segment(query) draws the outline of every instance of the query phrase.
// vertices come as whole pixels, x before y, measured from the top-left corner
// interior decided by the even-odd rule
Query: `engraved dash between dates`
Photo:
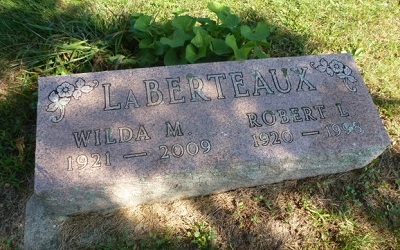
[[[317,135],[321,133],[318,131],[308,131],[306,132],[302,132],[301,134],[302,136],[306,136]]]
[[[142,153],[137,153],[127,154],[123,155],[123,158],[131,158],[138,157],[147,156],[147,152],[140,152]]]

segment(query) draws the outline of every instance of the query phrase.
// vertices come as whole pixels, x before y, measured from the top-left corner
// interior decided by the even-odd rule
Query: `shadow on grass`
[[[391,99],[387,98],[377,95],[373,95],[372,97],[376,105],[379,106],[386,116],[390,118],[400,117],[400,99],[394,99],[396,98]]]

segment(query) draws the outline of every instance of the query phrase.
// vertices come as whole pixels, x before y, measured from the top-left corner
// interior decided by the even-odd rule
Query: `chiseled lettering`
[[[286,110],[282,109],[278,109],[277,112],[281,120],[280,123],[283,124],[289,123],[290,121],[289,116],[288,118]]]
[[[138,141],[146,140],[150,140],[151,139],[148,134],[144,126],[140,125],[139,128],[137,136],[135,140]]]
[[[110,128],[106,128],[105,131],[105,138],[106,142],[104,143],[109,144],[114,144],[116,143],[116,139],[113,138],[112,133],[112,129]]]
[[[84,147],[87,147],[87,143],[90,137],[91,131],[89,130],[85,132],[83,129],[78,135],[78,132],[73,132],[73,134],[77,148],[78,147],[79,149],[82,145],[82,143]]]
[[[166,137],[174,136],[173,137],[179,136],[183,136],[185,134],[183,134],[180,122],[178,121],[175,122],[175,126],[173,126],[169,121],[165,123],[166,125]]]
[[[104,96],[105,104],[104,111],[115,110],[121,109],[121,103],[119,103],[115,105],[111,105],[110,96],[110,90],[111,84],[109,83],[104,83],[106,84],[102,84],[104,91]]]
[[[342,105],[341,107],[341,103],[336,103],[335,105],[337,106],[339,113],[341,117],[348,117],[349,115],[349,113],[343,110]]]
[[[304,119],[307,121],[314,120],[314,121],[318,119],[316,118],[312,115],[312,111],[311,108],[307,107],[301,107],[301,108],[303,111],[304,115]]]
[[[95,137],[95,146],[97,146],[101,145],[100,134],[100,129],[96,129],[95,131],[94,129]]]
[[[210,101],[211,99],[204,94],[203,90],[204,84],[202,79],[196,76],[191,75],[187,77],[189,86],[190,87],[191,99],[190,101],[193,102],[199,101],[198,100],[197,96],[206,101]],[[197,87],[193,86],[196,85],[193,83],[197,82]]]
[[[135,108],[141,107],[138,104],[138,103],[132,90],[129,90],[124,109],[129,109],[129,107],[132,103],[133,104]]]
[[[119,142],[121,143],[125,142],[129,142],[133,137],[133,130],[131,128],[127,127],[122,127],[118,128],[119,130]]]
[[[176,92],[181,92],[180,85],[179,86],[180,80],[179,76],[175,78],[166,78],[168,85],[169,94],[170,98],[170,104],[183,103],[185,102],[185,97],[180,98],[180,99],[175,96],[176,94]]]
[[[300,117],[299,110],[298,108],[291,108],[289,109],[291,113],[293,118],[293,122],[300,122],[304,120]]]
[[[261,116],[262,120],[266,125],[271,126],[275,125],[276,123],[276,117],[274,113],[274,112],[267,110],[263,112]],[[270,117],[270,121],[268,120],[268,116]]]
[[[253,113],[246,113],[247,117],[248,117],[249,125],[250,128],[255,127],[260,127],[263,125],[261,124],[257,121],[257,114]]]
[[[146,90],[147,100],[147,106],[152,106],[161,104],[163,100],[163,96],[161,91],[159,89],[159,83],[155,80],[144,80]]]
[[[300,79],[299,80],[298,86],[296,90],[298,92],[303,91],[303,83],[307,85],[309,91],[315,91],[316,89],[316,87],[311,84],[305,77],[306,71],[307,71],[307,67],[303,67],[299,68],[291,68],[291,72],[292,71],[298,75]]]
[[[267,95],[268,94],[274,94],[274,92],[272,90],[268,85],[268,84],[263,77],[261,73],[257,70],[256,69],[253,75],[255,81],[254,84],[254,89],[253,96],[258,96],[260,95],[259,90],[264,89],[265,89]]]
[[[291,90],[291,83],[289,78],[288,73],[286,68],[282,68],[281,70],[285,79],[286,84],[286,88],[283,88],[280,83],[276,74],[276,70],[274,69],[270,69],[269,71],[272,77],[272,79],[277,90],[281,93],[289,93]]]
[[[207,75],[207,80],[209,80],[214,79],[214,83],[215,81],[218,96],[217,99],[225,99],[225,95],[224,97],[221,86],[221,78],[224,79],[226,79],[226,75],[223,73],[221,74],[211,74]]]
[[[325,118],[323,111],[324,113],[325,106],[323,105],[316,105],[312,107],[317,110],[318,110],[319,114],[321,119],[325,119],[326,117]]]
[[[233,84],[235,95],[234,97],[236,98],[241,97],[247,97],[249,96],[249,92],[247,89],[244,93],[240,91],[240,87],[245,87],[245,85],[243,81],[243,73],[241,72],[232,72],[228,74],[232,77],[231,78]],[[239,80],[238,78],[239,76]]]

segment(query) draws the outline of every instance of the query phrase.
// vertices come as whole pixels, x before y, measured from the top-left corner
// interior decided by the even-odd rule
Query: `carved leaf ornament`
[[[353,92],[356,92],[357,90],[355,83],[358,80],[353,76],[352,75],[352,71],[348,66],[337,60],[332,60],[332,61],[328,63],[327,59],[322,58],[319,63],[319,65],[315,65],[314,61],[310,63],[310,66],[320,72],[326,72],[329,76],[333,77],[334,76],[338,77],[343,80],[344,83],[347,88],[348,89]]]
[[[96,80],[90,83],[86,84],[85,80],[79,77],[74,83],[64,82],[59,85],[49,94],[48,98],[51,102],[48,107],[46,111],[51,112],[55,112],[60,109],[60,116],[51,116],[50,118],[52,122],[57,123],[63,119],[65,115],[65,109],[68,103],[71,101],[72,97],[77,100],[81,97],[83,93],[88,93],[90,92],[99,85],[99,82]]]

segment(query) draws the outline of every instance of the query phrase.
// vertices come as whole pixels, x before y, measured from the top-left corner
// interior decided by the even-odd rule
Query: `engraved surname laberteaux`
[[[77,148],[86,147],[90,145],[98,146],[104,144],[108,144],[123,143],[127,142],[136,141],[150,140],[151,138],[149,134],[143,125],[139,125],[137,128],[125,127],[111,128],[88,130],[83,130],[72,133]]]
[[[273,126],[278,123],[282,124],[286,124],[292,122],[315,121],[319,119],[324,119],[326,118],[324,114],[325,110],[325,105],[315,105],[311,107],[304,106],[302,107],[293,107],[286,109],[266,110],[262,112],[254,113],[255,112],[246,113],[248,120],[248,124],[250,128],[257,127],[261,127],[265,125],[269,126]]]
[[[121,109],[122,104],[121,102],[114,104],[111,101],[110,92],[111,84],[109,83],[104,83],[106,84],[102,84],[104,93],[104,111],[117,110]],[[128,90],[127,96],[123,107],[126,109],[130,108],[131,104],[134,108],[138,108],[140,107],[136,98],[132,90]]]
[[[287,94],[292,92],[315,91],[317,90],[316,86],[307,79],[307,67],[296,67],[290,68],[254,70],[250,72],[222,72],[203,75],[187,74],[183,77],[174,76],[158,79],[148,79],[140,80],[139,78],[137,84],[142,81],[141,89],[142,93],[135,92],[131,89],[121,89],[127,93],[116,97],[112,83],[106,83],[102,84],[104,96],[104,111],[109,111],[133,108],[139,108],[144,106],[149,107],[168,104],[178,104],[194,102],[201,102],[226,99],[228,95],[234,98],[243,98],[257,96],[266,96],[280,94]],[[118,88],[118,93],[122,90]]]

